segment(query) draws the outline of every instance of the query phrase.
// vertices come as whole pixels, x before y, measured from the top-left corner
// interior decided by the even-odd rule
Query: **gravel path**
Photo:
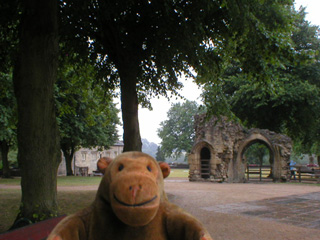
[[[283,184],[266,183],[260,184],[221,184],[186,182],[178,182],[169,179],[165,181],[165,188],[170,200],[185,209],[203,222],[215,240],[233,240],[237,239],[250,240],[291,239],[289,240],[302,239],[320,239],[320,187],[309,185]]]
[[[190,182],[186,179],[178,179],[170,178],[165,180],[165,189],[168,195],[170,201],[178,205],[195,216],[204,223],[210,233],[215,240],[271,240],[275,239],[284,240],[299,240],[303,239],[320,240],[320,187],[315,185],[295,184],[255,183],[238,184],[194,182]],[[58,187],[58,191],[71,191],[96,190],[99,186],[85,186],[69,187],[66,186],[62,187]],[[20,186],[16,186],[0,184],[0,188],[20,188]]]

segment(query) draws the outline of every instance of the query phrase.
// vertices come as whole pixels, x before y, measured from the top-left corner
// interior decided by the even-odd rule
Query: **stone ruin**
[[[225,182],[246,182],[245,175],[247,164],[244,154],[247,148],[253,144],[258,142],[263,144],[269,149],[270,155],[271,172],[270,176],[277,182],[280,181],[284,182],[290,179],[290,171],[289,166],[292,142],[288,136],[280,134],[264,129],[246,129],[240,124],[228,121],[226,117],[217,118],[213,117],[208,121],[205,115],[195,116],[195,143],[188,158],[189,166],[189,181],[196,181]]]

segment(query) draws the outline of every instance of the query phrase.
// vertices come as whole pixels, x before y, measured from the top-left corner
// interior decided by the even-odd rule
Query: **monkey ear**
[[[163,178],[165,178],[169,176],[170,172],[170,166],[165,162],[158,162],[159,165],[161,169],[163,176]]]
[[[103,174],[104,174],[106,170],[109,165],[113,160],[111,158],[107,157],[103,157],[99,159],[97,163],[97,167],[99,171]]]

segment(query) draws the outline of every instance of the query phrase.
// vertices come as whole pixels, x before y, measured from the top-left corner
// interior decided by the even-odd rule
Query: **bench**
[[[23,227],[10,231],[0,234],[0,240],[45,240],[53,229],[66,215],[62,215],[64,216],[61,216],[49,219],[39,222]]]
[[[302,180],[310,180],[308,181],[316,180],[318,184],[319,182],[320,184],[320,169],[309,168],[305,166],[296,166],[296,170],[298,177],[299,182],[302,182]]]

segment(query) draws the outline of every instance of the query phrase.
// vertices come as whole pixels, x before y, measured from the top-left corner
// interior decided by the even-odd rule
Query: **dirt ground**
[[[180,206],[201,220],[215,240],[253,240],[288,239],[292,240],[297,239],[320,239],[320,187],[311,185],[291,184],[261,183],[233,184],[222,183],[224,184],[197,182],[191,182],[180,180],[169,179],[165,181],[165,189],[171,202]]]
[[[165,179],[165,190],[170,201],[178,205],[198,218],[206,227],[214,240],[296,240],[320,240],[320,187],[316,185],[296,184],[258,183],[233,184],[223,183],[190,182],[186,179],[176,178]],[[98,186],[83,186],[79,187],[58,187],[58,191],[68,191],[95,190]],[[19,186],[3,186],[0,187],[19,188]]]

